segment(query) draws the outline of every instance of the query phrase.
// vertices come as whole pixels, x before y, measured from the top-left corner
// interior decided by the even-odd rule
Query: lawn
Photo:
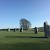
[[[44,38],[45,35],[44,32],[38,32],[38,34],[33,33],[35,32],[29,31],[30,32],[26,31],[22,32],[16,31],[17,32],[9,31],[11,32],[4,31],[0,31],[0,50],[50,50],[50,39],[48,38]]]

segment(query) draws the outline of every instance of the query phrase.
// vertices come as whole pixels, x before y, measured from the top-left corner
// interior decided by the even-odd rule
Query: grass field
[[[22,32],[17,32],[19,31],[15,32],[11,31],[10,32],[4,31],[0,31],[0,50],[50,50],[50,39],[48,38],[44,38],[45,34],[44,36],[44,32],[40,32],[37,34],[33,34],[35,33],[30,31],[29,33],[28,31]]]

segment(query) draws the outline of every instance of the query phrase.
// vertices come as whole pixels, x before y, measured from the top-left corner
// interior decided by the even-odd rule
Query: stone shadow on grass
[[[26,36],[5,36],[5,38],[48,38],[46,37],[38,37]]]

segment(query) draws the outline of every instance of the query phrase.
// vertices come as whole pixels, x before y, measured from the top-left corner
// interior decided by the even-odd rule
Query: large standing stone
[[[50,38],[50,28],[48,27],[50,27],[47,22],[44,22],[44,27],[45,37],[46,37]]]
[[[35,34],[39,33],[38,32],[38,28],[36,26],[34,29]]]

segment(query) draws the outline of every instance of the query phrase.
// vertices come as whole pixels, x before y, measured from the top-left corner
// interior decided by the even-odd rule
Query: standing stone
[[[48,23],[46,22],[44,22],[44,27],[45,37],[47,37],[48,33]]]
[[[23,33],[23,29],[22,27],[22,31]]]
[[[10,28],[8,28],[8,31],[10,31]]]
[[[34,29],[36,35],[38,32],[38,28],[36,27]]]
[[[14,32],[16,32],[16,29],[14,27]]]
[[[20,32],[23,32],[23,28],[20,28]]]
[[[50,38],[50,29],[48,29],[48,38]]]

